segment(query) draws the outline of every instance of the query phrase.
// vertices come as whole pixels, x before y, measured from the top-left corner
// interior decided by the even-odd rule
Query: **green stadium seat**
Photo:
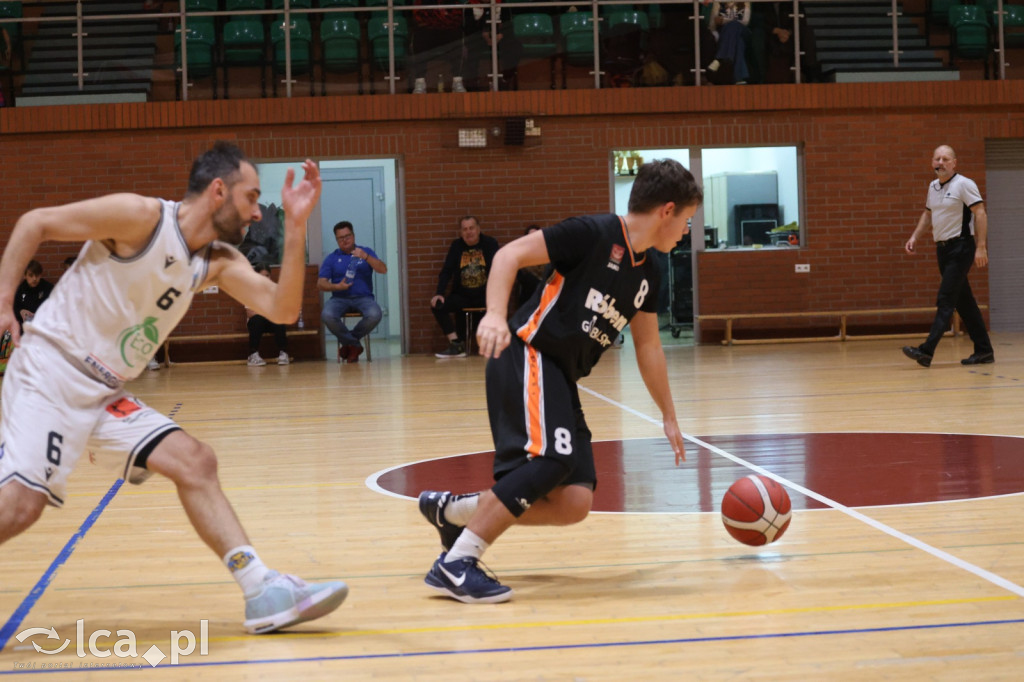
[[[367,34],[370,47],[370,93],[375,94],[376,75],[378,71],[387,73],[390,67],[389,44],[389,34],[387,12],[373,14],[367,23]],[[394,36],[395,66],[396,72],[405,68],[407,61],[410,35],[406,16],[395,13],[394,18]]]
[[[224,26],[222,36],[224,87],[225,98],[229,98],[229,66],[259,66],[261,75],[261,96],[266,97],[265,79],[266,54],[265,35],[262,21],[257,17],[232,17]],[[240,0],[228,0],[237,2]]]
[[[292,14],[290,18],[290,44],[291,74],[310,74],[312,70],[312,30],[308,18],[304,15],[298,15]],[[272,70],[274,74],[272,92],[277,97],[277,80],[276,75],[286,73],[286,58],[289,52],[286,48],[286,35],[284,15],[280,15],[274,19],[271,29],[271,43],[274,56]],[[310,96],[314,94],[313,78],[310,77]]]
[[[321,51],[321,74],[322,94],[326,94],[326,72],[341,73],[359,72],[359,93],[362,94],[362,79],[361,72],[362,64],[360,56],[361,30],[359,20],[354,14],[342,13],[332,13],[324,16],[320,29]]]

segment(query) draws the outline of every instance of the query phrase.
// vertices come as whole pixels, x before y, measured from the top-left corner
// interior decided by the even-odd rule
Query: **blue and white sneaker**
[[[450,492],[430,491],[424,491],[419,496],[419,508],[423,516],[438,530],[443,548],[445,552],[449,551],[461,533],[464,527],[455,524],[447,520],[445,516],[445,509],[448,504],[468,495],[454,495]]]
[[[479,560],[472,557],[466,557],[445,563],[446,553],[442,552],[424,579],[426,584],[438,592],[464,603],[501,603],[511,599],[513,592],[511,588],[501,585],[495,577],[479,567]]]
[[[348,586],[343,582],[338,581],[308,584],[296,576],[281,574],[276,571],[269,571],[257,593],[246,595],[246,619],[243,625],[250,634],[264,634],[324,616],[339,607],[348,594]]]

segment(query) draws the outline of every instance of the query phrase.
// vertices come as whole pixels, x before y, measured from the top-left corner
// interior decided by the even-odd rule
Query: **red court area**
[[[796,434],[752,434],[699,437],[704,442],[846,506],[855,507],[949,501],[1024,492],[1024,438],[959,434],[897,433],[800,433]],[[654,438],[593,443],[599,481],[595,496],[594,512],[715,512],[729,484],[751,471],[709,449],[687,443],[687,462],[677,468],[666,440]],[[423,490],[475,491],[491,486],[492,452],[482,452],[414,463],[390,470],[377,477],[377,485],[390,492],[414,498]],[[790,489],[794,509],[812,509],[827,506]]]

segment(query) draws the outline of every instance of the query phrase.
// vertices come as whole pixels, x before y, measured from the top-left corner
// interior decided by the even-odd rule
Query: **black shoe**
[[[924,367],[930,367],[932,360],[932,355],[928,355],[919,348],[917,347],[907,346],[902,348],[903,353],[908,357],[915,360],[919,364]]]
[[[465,346],[462,342],[456,341],[451,341],[449,345],[448,349],[439,353],[435,353],[435,357],[440,359],[457,358],[465,358],[467,355]]]
[[[463,527],[448,521],[444,512],[448,504],[463,497],[463,495],[453,495],[449,492],[425,491],[419,495],[419,508],[422,514],[439,532],[442,547],[445,551],[449,551],[463,530]]]
[[[440,593],[464,603],[499,603],[508,601],[513,595],[511,588],[504,586],[492,575],[480,568],[478,558],[466,557],[446,563],[446,553],[442,553],[426,576],[424,582]]]
[[[986,353],[975,353],[961,361],[961,365],[971,365],[990,364],[994,363],[994,352],[988,352]]]

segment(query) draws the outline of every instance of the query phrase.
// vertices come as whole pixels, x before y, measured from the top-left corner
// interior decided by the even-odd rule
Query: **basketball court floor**
[[[965,338],[943,340],[931,369],[922,369],[901,354],[899,341],[665,348],[681,427],[689,437],[686,464],[676,467],[635,364],[631,345],[609,353],[581,386],[581,397],[594,436],[599,476],[594,513],[581,524],[565,528],[513,528],[488,551],[484,561],[516,594],[506,605],[466,605],[437,596],[422,581],[439,551],[437,534],[419,515],[415,499],[422,489],[474,490],[490,484],[490,444],[483,390],[484,359],[439,360],[375,350],[373,363],[300,362],[290,366],[182,365],[141,377],[133,386],[138,396],[217,449],[223,486],[266,564],[311,580],[345,579],[352,593],[337,612],[281,634],[247,636],[240,589],[189,526],[172,486],[163,478],[133,487],[83,458],[70,482],[68,502],[0,550],[0,676],[27,674],[96,679],[689,680],[1018,680],[1024,661],[1024,335],[995,334],[997,364],[971,368],[959,366],[971,347]],[[735,542],[723,528],[718,507],[728,485],[753,471],[774,477],[787,488],[795,510],[787,533],[773,545],[754,549]]]

